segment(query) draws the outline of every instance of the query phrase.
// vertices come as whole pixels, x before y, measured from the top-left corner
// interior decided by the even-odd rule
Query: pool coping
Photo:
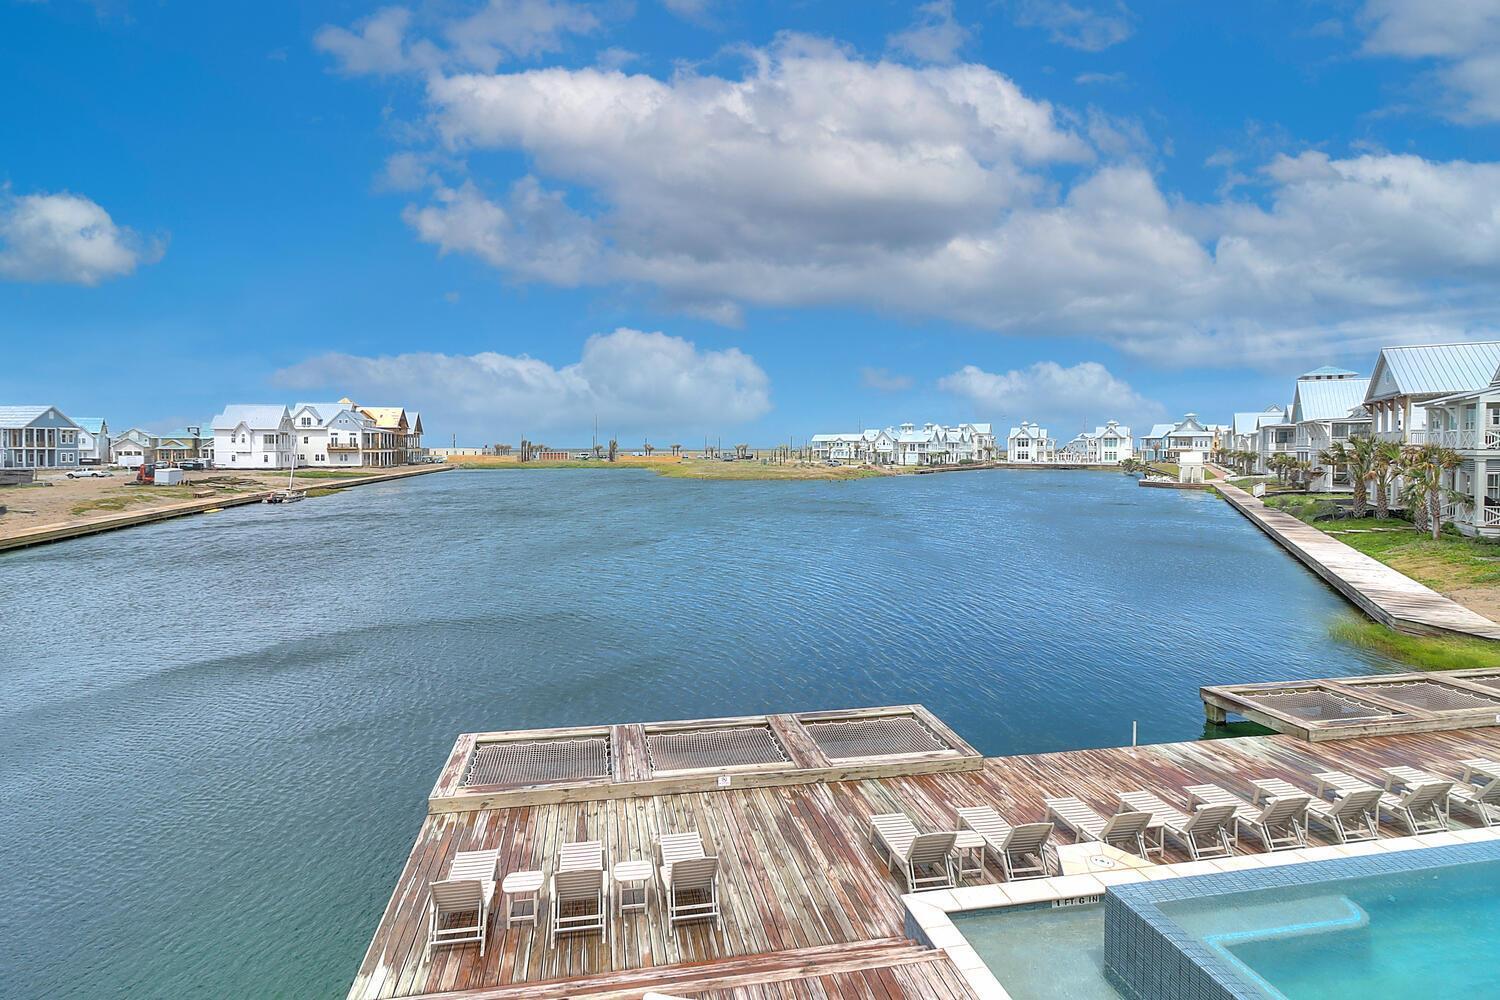
[[[954,923],[950,914],[972,911],[1036,907],[1068,901],[1074,905],[1102,901],[1107,887],[1278,866],[1477,843],[1500,841],[1500,828],[1477,828],[1258,854],[1246,854],[1223,858],[1011,882],[991,883],[902,895],[906,911],[906,933],[911,938],[944,952],[980,1000],[1012,1000],[1010,995]]]

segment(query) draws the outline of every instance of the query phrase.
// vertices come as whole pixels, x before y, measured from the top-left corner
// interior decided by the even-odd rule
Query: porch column
[[[1472,523],[1476,529],[1483,527],[1486,523],[1487,479],[1487,461],[1484,457],[1475,458],[1474,467],[1474,478],[1471,484],[1469,492],[1473,500],[1471,508]]]

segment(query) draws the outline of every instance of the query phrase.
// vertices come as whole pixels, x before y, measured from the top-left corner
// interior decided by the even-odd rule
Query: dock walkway
[[[1407,634],[1436,636],[1457,635],[1500,640],[1500,625],[1427,587],[1287,513],[1270,508],[1246,492],[1225,482],[1217,481],[1213,484],[1230,504],[1376,621]]]
[[[667,793],[654,791],[631,797],[429,812],[351,986],[350,1000],[444,996],[494,1000],[638,997],[650,990],[702,1000],[783,1000],[849,996],[869,998],[971,998],[975,995],[946,951],[907,941],[903,890],[870,847],[870,815],[901,810],[923,829],[954,829],[958,807],[989,805],[1014,822],[1042,820],[1047,796],[1073,794],[1105,814],[1118,809],[1118,792],[1145,788],[1185,807],[1184,787],[1205,782],[1245,791],[1251,778],[1280,778],[1307,787],[1314,773],[1334,769],[1374,778],[1382,766],[1403,764],[1451,774],[1462,759],[1495,755],[1500,728],[1376,736],[1312,744],[1282,735],[987,759],[975,770]],[[546,925],[502,928],[498,922],[482,959],[476,946],[445,947],[426,954],[428,884],[444,877],[455,852],[500,848],[500,871],[539,870],[550,876],[563,843],[599,839],[609,862],[649,857],[660,834],[699,831],[721,862],[722,921],[667,927],[657,892],[647,915],[611,916],[608,936],[576,935],[549,943]],[[1164,861],[1188,860],[1169,844]],[[990,864],[982,881],[1000,882],[999,872]],[[1309,843],[1331,843],[1319,832]],[[1241,853],[1260,853],[1247,843]]]

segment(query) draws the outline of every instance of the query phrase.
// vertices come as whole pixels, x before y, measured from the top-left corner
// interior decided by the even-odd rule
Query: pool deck
[[[1434,636],[1457,635],[1500,640],[1500,625],[1421,584],[1390,567],[1289,514],[1269,507],[1248,493],[1226,482],[1216,481],[1212,484],[1235,508],[1377,622],[1408,634]]]
[[[1315,744],[1282,735],[985,759],[977,769],[668,793],[642,786],[639,795],[429,812],[349,991],[350,998],[466,997],[479,998],[639,997],[646,992],[713,998],[977,997],[947,952],[920,946],[906,938],[903,890],[869,846],[869,815],[903,810],[923,829],[953,829],[958,807],[990,804],[1013,822],[1040,820],[1045,796],[1072,793],[1106,814],[1117,809],[1117,792],[1149,787],[1180,808],[1186,805],[1183,786],[1211,781],[1243,794],[1251,777],[1279,777],[1310,788],[1309,774],[1330,768],[1378,779],[1381,766],[1406,764],[1454,775],[1460,759],[1500,754],[1500,728],[1372,736]],[[659,834],[700,831],[721,861],[722,921],[667,928],[657,893],[647,915],[610,916],[608,938],[572,936],[549,946],[545,923],[505,929],[496,921],[483,959],[474,945],[447,946],[425,955],[428,883],[445,876],[454,852],[501,847],[500,871],[551,870],[564,842],[601,839],[608,863],[649,856]],[[1188,860],[1169,845],[1166,862]],[[991,864],[982,881],[1000,881]],[[1330,843],[1316,832],[1309,844]]]

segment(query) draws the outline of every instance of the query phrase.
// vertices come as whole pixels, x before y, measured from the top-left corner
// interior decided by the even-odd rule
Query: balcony
[[[327,450],[331,452],[340,451],[338,452],[347,451],[354,452],[360,450],[360,445],[356,442],[343,442],[334,440],[330,440],[327,445]]]

